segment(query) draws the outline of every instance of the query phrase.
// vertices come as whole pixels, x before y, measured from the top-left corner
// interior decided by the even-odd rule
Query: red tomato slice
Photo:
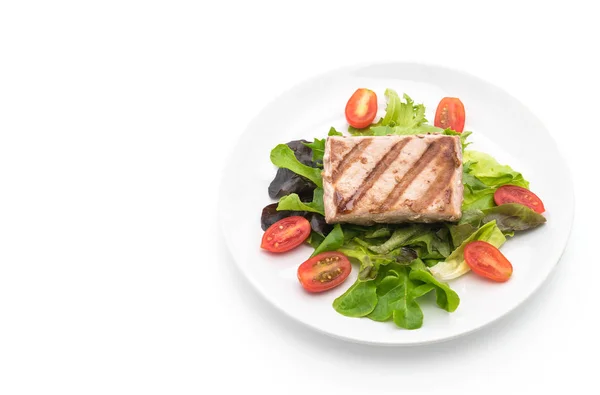
[[[311,229],[310,223],[304,217],[298,216],[291,216],[278,221],[269,227],[265,232],[262,239],[261,248],[272,252],[279,253],[288,251],[302,244],[308,237],[310,235]]]
[[[464,128],[465,118],[465,111],[463,103],[458,98],[444,97],[440,102],[437,108],[435,116],[434,125],[444,129],[449,128],[457,132],[462,133]]]
[[[511,263],[506,258],[495,246],[483,241],[475,241],[467,244],[464,249],[464,257],[466,262],[472,270],[477,274],[497,282],[505,282],[511,277],[513,270]]]
[[[512,185],[504,185],[497,189],[494,194],[494,200],[497,205],[500,205],[508,203],[516,203],[521,204],[530,208],[538,213],[543,213],[545,209],[544,205],[540,198],[528,189]]]
[[[367,127],[372,123],[377,113],[377,97],[375,93],[368,89],[363,88],[356,90],[347,103],[345,110],[345,115],[348,123],[355,128],[360,129]]]
[[[298,269],[298,278],[302,286],[309,292],[322,292],[333,288],[341,284],[348,276],[352,269],[349,259],[345,255],[338,252],[325,252],[311,258],[300,265]]]

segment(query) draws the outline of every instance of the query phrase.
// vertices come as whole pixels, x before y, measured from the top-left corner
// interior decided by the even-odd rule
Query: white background
[[[554,390],[594,394],[599,389],[596,357],[600,349],[597,291],[600,268],[597,251],[599,218],[597,206],[600,66],[597,53],[600,28],[591,2],[359,1],[321,2],[179,2],[175,1],[29,2],[0,2],[0,394],[208,394],[260,392],[264,394],[535,393]],[[381,348],[345,343],[308,330],[275,311],[239,274],[226,250],[216,222],[217,193],[222,168],[233,143],[251,118],[279,93],[319,73],[356,62],[393,60],[437,63],[470,72],[506,89],[539,116],[559,143],[571,168],[576,191],[576,216],[569,246],[551,279],[527,303],[492,326],[457,340],[423,347]]]

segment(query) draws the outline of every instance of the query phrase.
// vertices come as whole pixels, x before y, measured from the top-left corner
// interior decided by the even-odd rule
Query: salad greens
[[[326,139],[319,139],[315,138],[313,143],[305,143],[306,146],[312,149],[313,155],[312,159],[316,162],[322,161],[323,159],[325,148],[325,143]],[[342,136],[343,134],[337,131],[335,128],[331,127],[328,136]]]
[[[433,133],[460,136],[463,150],[463,174],[464,196],[461,220],[455,223],[415,224],[381,224],[370,226],[337,223],[329,233],[312,231],[307,243],[315,248],[312,257],[327,251],[336,251],[344,254],[359,267],[358,279],[340,296],[334,300],[333,307],[338,313],[350,317],[366,317],[375,321],[392,321],[401,328],[416,329],[422,326],[424,317],[419,302],[420,298],[434,291],[437,305],[448,313],[458,309],[460,301],[458,294],[445,282],[467,273],[470,269],[464,259],[464,248],[470,242],[478,240],[500,247],[513,233],[542,225],[546,218],[527,207],[517,204],[496,205],[493,196],[498,187],[505,185],[515,185],[528,188],[529,184],[520,173],[498,162],[488,154],[467,149],[470,132],[457,133],[449,129],[443,130],[427,123],[424,104],[416,104],[406,93],[401,98],[394,90],[388,89],[384,92],[387,99],[386,115],[376,123],[364,129],[347,128],[349,133],[356,136],[407,135]],[[287,169],[315,183],[312,201],[304,201],[295,192],[279,199],[277,210],[324,214],[321,170],[326,140],[315,138],[313,142],[303,142],[312,152],[313,167],[301,163],[286,144],[277,145],[271,152],[271,161],[278,167]],[[342,134],[331,127],[328,136]]]
[[[503,185],[515,185],[528,188],[530,183],[524,179],[521,173],[515,171],[507,165],[502,165],[489,155],[481,152],[466,150],[463,154],[463,173],[464,197],[462,209],[466,211],[470,209],[485,209],[495,207],[493,196],[497,188]]]
[[[327,251],[335,251],[342,247],[344,240],[344,235],[340,225],[336,224],[333,229],[324,239],[315,250],[311,256],[311,257]]]
[[[487,223],[478,229],[461,243],[446,259],[445,261],[441,262],[430,268],[430,272],[436,277],[442,280],[448,280],[456,278],[468,272],[470,269],[464,258],[464,248],[467,243],[474,241],[484,241],[498,248],[507,240],[496,224],[495,220]]]
[[[305,203],[301,201],[300,197],[294,193],[288,195],[281,198],[277,207],[278,211],[286,210],[287,211],[306,211],[318,213],[324,216],[323,189],[321,188],[316,188],[313,193],[313,198],[312,202]]]
[[[393,89],[386,89],[385,94],[387,101],[386,115],[378,122],[364,129],[356,129],[349,126],[349,132],[354,135],[359,135],[382,136],[390,134],[403,135],[409,135],[425,133],[442,133],[443,129],[428,124],[425,115],[425,106],[422,104],[415,104],[413,100],[406,94],[402,95],[405,103]]]
[[[527,207],[519,204],[507,203],[484,210],[482,222],[485,223],[492,221],[496,221],[498,228],[503,232],[511,234],[515,231],[521,231],[538,226],[546,222],[546,218],[542,215]]]
[[[272,163],[278,167],[288,169],[297,174],[310,180],[319,187],[322,187],[322,182],[321,171],[317,168],[312,167],[302,164],[296,157],[293,151],[285,144],[278,144],[271,152],[270,157]]]

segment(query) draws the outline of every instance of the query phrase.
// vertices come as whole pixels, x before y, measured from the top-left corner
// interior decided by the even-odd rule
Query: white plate
[[[225,171],[221,188],[220,219],[227,244],[235,261],[244,275],[265,298],[284,313],[316,330],[344,339],[371,344],[406,345],[441,341],[474,331],[505,315],[527,299],[543,283],[557,263],[566,245],[572,222],[573,204],[572,183],[568,169],[553,140],[543,125],[527,108],[501,89],[468,74],[436,66],[404,63],[389,63],[351,67],[327,73],[305,82],[286,92],[272,102],[251,122],[238,143]],[[296,278],[297,267],[312,253],[308,247],[302,247],[285,254],[275,256],[260,250],[259,246],[263,232],[260,227],[261,208],[272,202],[266,190],[276,171],[269,159],[270,150],[279,143],[302,138],[309,140],[326,136],[330,126],[346,131],[344,107],[351,94],[359,87],[374,89],[380,99],[380,108],[384,109],[383,91],[388,87],[409,94],[415,101],[426,105],[428,119],[432,122],[435,109],[441,98],[447,96],[460,97],[467,113],[465,129],[473,131],[471,148],[486,152],[523,174],[531,183],[531,189],[543,199],[546,209],[547,224],[508,240],[501,250],[513,264],[514,273],[509,282],[502,284],[490,283],[470,273],[450,283],[461,299],[460,307],[453,313],[448,313],[436,307],[433,301],[421,301],[425,319],[422,328],[412,331],[400,329],[392,323],[378,323],[365,318],[348,318],[337,313],[331,306],[333,300],[348,288],[356,277],[356,267],[343,285],[322,295],[305,293]]]

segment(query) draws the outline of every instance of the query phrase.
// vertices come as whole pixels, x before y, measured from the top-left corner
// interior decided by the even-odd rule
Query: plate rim
[[[217,210],[217,214],[221,236],[224,240],[228,254],[237,268],[258,294],[270,305],[293,321],[324,335],[352,343],[388,347],[408,347],[439,343],[453,340],[486,328],[509,315],[529,300],[547,282],[549,277],[555,272],[557,266],[562,259],[571,239],[576,201],[571,167],[562,150],[544,122],[537,115],[533,110],[503,88],[483,78],[462,69],[447,66],[439,63],[415,61],[372,61],[347,63],[341,66],[313,74],[289,86],[264,103],[256,114],[246,122],[242,132],[237,138],[235,143],[226,157],[225,165],[222,170],[218,192],[219,200]],[[224,199],[226,184],[225,176],[233,163],[232,159],[242,144],[241,137],[246,133],[250,126],[257,121],[265,110],[292,91],[311,81],[323,78],[338,72],[348,72],[361,68],[387,65],[400,65],[442,69],[447,72],[457,73],[497,89],[526,109],[539,124],[543,126],[548,138],[555,148],[561,161],[565,167],[566,175],[571,203],[567,217],[569,218],[567,233],[559,255],[541,281],[523,298],[501,314],[478,326],[449,336],[441,336],[425,340],[411,341],[407,342],[371,341],[354,338],[328,331],[300,319],[292,314],[268,297],[265,291],[253,278],[247,274],[233,254],[234,246],[227,236],[225,221],[221,220],[224,215]]]

